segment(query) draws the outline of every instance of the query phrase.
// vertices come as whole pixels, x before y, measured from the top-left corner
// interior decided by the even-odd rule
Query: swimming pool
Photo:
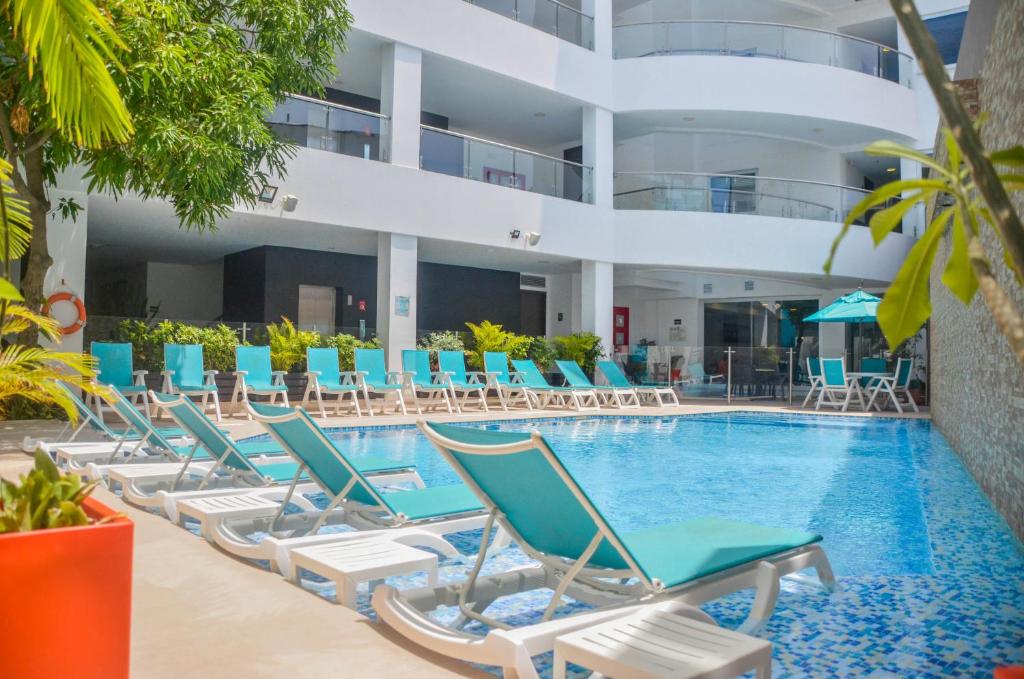
[[[628,530],[699,516],[713,515],[820,532],[844,591],[830,597],[800,584],[785,582],[777,611],[764,635],[775,643],[775,672],[780,676],[989,676],[993,665],[1024,660],[1024,552],[938,432],[926,420],[734,413],[668,417],[601,417],[469,425],[511,430],[539,428],[615,527]],[[411,427],[331,431],[331,435],[355,455],[370,453],[416,464],[428,485],[456,482],[456,475],[420,433]],[[750,595],[741,592],[706,607],[723,625],[736,626],[745,615]]]

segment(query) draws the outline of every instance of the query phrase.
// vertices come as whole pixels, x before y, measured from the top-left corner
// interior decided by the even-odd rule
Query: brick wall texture
[[[1024,540],[1024,374],[979,296],[969,307],[963,305],[943,287],[939,280],[949,247],[947,235],[932,273],[931,409],[933,420],[1018,537]],[[1006,0],[1000,10],[979,80],[979,109],[989,116],[982,133],[987,149],[997,150],[1024,143],[1024,0]],[[1024,308],[1024,290],[1014,282],[1012,274],[1004,264],[997,234],[986,228],[982,238],[998,276],[1020,308]],[[1024,215],[1024,192],[1015,193],[1014,201],[1018,214]]]

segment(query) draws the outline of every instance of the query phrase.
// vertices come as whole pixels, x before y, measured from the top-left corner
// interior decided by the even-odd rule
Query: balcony
[[[911,57],[890,47],[855,37],[808,28],[779,24],[737,21],[667,21],[621,25],[614,28],[614,58],[619,59],[679,55],[717,55],[770,58],[831,66],[859,72],[910,87],[912,78]]]
[[[589,50],[594,49],[594,31],[593,18],[555,0],[465,0],[465,1],[532,27]]]
[[[746,175],[683,173],[615,173],[614,184],[614,207],[618,210],[648,210],[740,214],[833,222],[843,222],[852,208],[869,193],[857,188],[818,182]],[[871,218],[873,210],[856,223],[863,225]]]
[[[387,138],[389,119],[384,115],[297,95],[288,95],[267,119],[267,123],[279,138],[304,147],[372,160],[387,161],[386,144],[382,143]]]
[[[428,126],[421,125],[420,167],[424,170],[574,201],[592,203],[592,169],[587,166],[491,141]]]

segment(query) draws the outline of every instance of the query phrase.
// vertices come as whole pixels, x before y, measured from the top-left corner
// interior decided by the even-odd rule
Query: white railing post
[[[792,407],[793,401],[793,382],[794,366],[793,362],[794,358],[794,351],[791,346],[788,351],[788,405]]]
[[[731,373],[732,363],[732,357],[733,351],[731,346],[726,349],[727,361],[727,403],[731,405],[732,377]]]

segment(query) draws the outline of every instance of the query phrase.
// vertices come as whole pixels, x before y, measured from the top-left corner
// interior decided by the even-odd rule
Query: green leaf
[[[0,300],[15,301],[23,301],[23,298],[16,286],[6,279],[0,278]]]
[[[1018,145],[1016,146],[989,154],[991,161],[996,164],[1015,166],[1024,166],[1024,145]]]
[[[916,192],[895,204],[876,213],[871,217],[869,224],[874,243],[877,247],[885,238],[901,221],[907,212],[929,195],[935,192],[935,188]]]
[[[869,155],[875,156],[898,157],[915,161],[931,168],[945,177],[952,179],[953,177],[948,168],[937,162],[934,158],[914,149],[895,142],[882,140],[871,144],[864,151]]]
[[[865,214],[870,209],[903,192],[915,189],[939,191],[943,190],[948,186],[945,182],[935,179],[911,179],[891,182],[880,187],[868,195],[852,208],[831,247],[829,256],[823,268],[826,273],[830,273],[835,255],[841,242],[845,237],[856,220]]]
[[[931,314],[929,287],[929,275],[941,237],[953,212],[948,209],[927,229],[919,241],[914,245],[878,307],[878,322],[890,346],[897,347],[917,332]]]
[[[941,280],[952,293],[966,305],[970,303],[977,291],[978,282],[970,261],[968,253],[968,238],[967,229],[959,209],[952,208],[948,211],[954,212],[953,219],[951,251]]]
[[[1018,174],[1002,174],[998,177],[1008,191],[1019,190],[1024,190],[1024,175]]]

